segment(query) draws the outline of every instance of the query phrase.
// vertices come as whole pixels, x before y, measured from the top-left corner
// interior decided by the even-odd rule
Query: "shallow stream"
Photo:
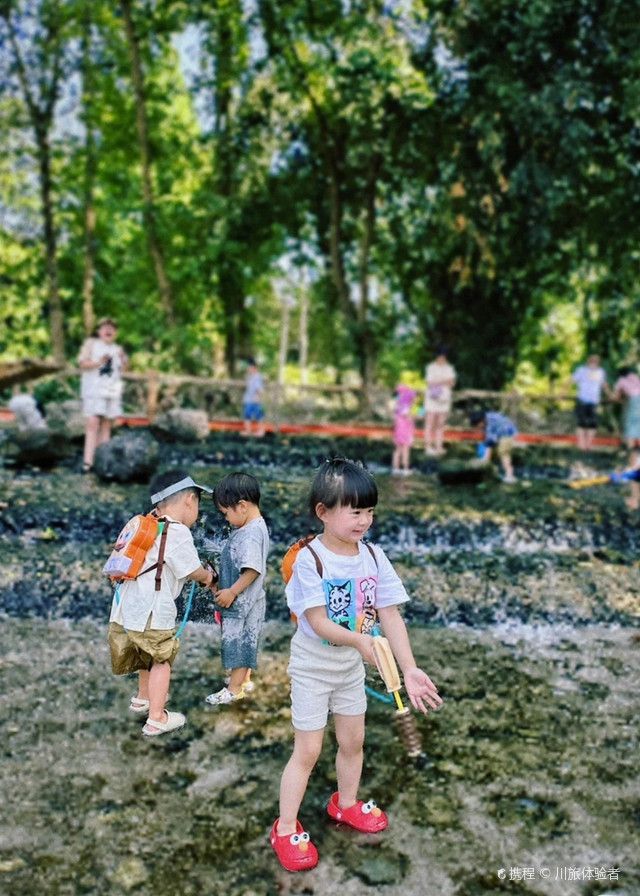
[[[569,491],[557,471],[569,468],[571,457],[527,454],[528,484],[443,487],[430,466],[399,482],[383,472],[384,446],[305,443],[251,445],[219,437],[196,449],[164,448],[163,463],[184,463],[211,484],[228,468],[247,466],[260,477],[272,539],[268,619],[254,697],[233,707],[207,708],[203,697],[220,685],[219,632],[210,622],[210,607],[200,601],[185,632],[171,686],[171,706],[188,714],[185,730],[151,743],[140,736],[141,720],[126,711],[135,683],[110,674],[105,639],[110,591],[98,574],[109,542],[127,517],[145,506],[146,485],[108,486],[78,475],[71,465],[50,472],[1,470],[0,555],[5,580],[0,591],[1,744],[3,813],[0,819],[0,893],[15,896],[72,894],[234,896],[318,894],[413,896],[479,896],[483,894],[640,894],[640,785],[637,768],[640,691],[640,607],[637,567],[640,525],[615,488]],[[416,657],[438,684],[446,702],[442,710],[416,719],[425,757],[416,763],[407,758],[389,704],[371,697],[362,792],[387,808],[391,825],[381,836],[369,837],[334,827],[325,817],[326,800],[335,787],[331,731],[300,814],[321,853],[319,868],[300,876],[280,871],[267,837],[276,814],[279,777],[292,746],[285,667],[291,630],[276,569],[287,545],[309,529],[303,503],[312,466],[337,447],[378,465],[381,499],[373,537],[389,551],[413,598],[407,615]],[[207,508],[195,536],[202,549],[220,546],[222,519]],[[368,685],[382,695],[380,683],[371,672]]]

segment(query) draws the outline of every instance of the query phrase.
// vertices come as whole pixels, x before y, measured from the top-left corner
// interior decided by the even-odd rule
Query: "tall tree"
[[[322,212],[317,217],[319,247],[327,254],[336,301],[349,328],[367,401],[375,373],[376,331],[370,299],[372,253],[377,237],[377,219],[385,185],[400,161],[395,151],[398,135],[411,117],[422,116],[433,98],[424,76],[412,65],[410,45],[395,18],[382,2],[369,2],[353,4],[329,3],[319,7],[287,0],[262,0],[260,7],[273,65],[293,98],[291,128],[298,143],[302,140],[325,196],[326,220]]]
[[[18,4],[5,0],[0,7],[0,18],[13,57],[9,73],[16,78],[20,88],[29,123],[33,131],[38,168],[43,225],[49,324],[52,351],[56,361],[65,361],[64,320],[59,283],[57,234],[52,166],[51,134],[54,123],[54,110],[59,97],[64,70],[64,58],[66,35],[62,3],[56,0]],[[29,28],[18,26],[18,19],[29,22]]]
[[[421,218],[413,218],[400,203],[396,203],[386,246],[393,260],[388,266],[419,323],[419,330],[455,343],[464,375],[482,386],[499,387],[512,375],[523,347],[549,306],[549,295],[582,301],[572,284],[585,282],[579,271],[590,264],[594,349],[605,348],[602,321],[593,311],[608,294],[626,294],[631,282],[640,197],[634,168],[638,142],[636,86],[639,61],[639,3],[594,3],[589,0],[516,0],[470,0],[462,5],[438,0],[429,4],[430,29],[422,45],[416,47],[416,60],[439,86],[429,142],[436,150],[434,165],[426,165],[424,177],[413,176],[402,191],[424,206]]]
[[[134,21],[132,0],[121,0],[120,4],[128,43],[131,65],[131,73],[135,99],[136,119],[140,157],[143,198],[143,210],[148,248],[152,258],[162,305],[168,326],[172,327],[177,323],[171,284],[168,277],[163,248],[158,231],[156,207],[152,177],[151,146],[146,101],[146,95],[139,38]]]
[[[96,320],[93,298],[94,294],[96,244],[96,219],[95,186],[98,164],[98,154],[96,148],[95,105],[96,101],[95,74],[91,58],[91,6],[88,2],[85,6],[82,22],[82,47],[81,68],[85,133],[84,211],[83,266],[82,296],[83,300],[82,317],[85,336],[89,336],[94,331]]]

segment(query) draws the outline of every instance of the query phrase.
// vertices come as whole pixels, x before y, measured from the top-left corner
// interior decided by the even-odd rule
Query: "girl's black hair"
[[[316,473],[312,483],[309,501],[309,508],[312,516],[316,516],[316,506],[321,502],[328,510],[340,506],[349,506],[354,508],[363,509],[376,506],[378,501],[378,490],[372,475],[361,463],[337,456],[325,461]]]
[[[215,488],[213,494],[213,501],[218,508],[236,507],[240,501],[244,500],[259,506],[261,495],[259,481],[251,474],[240,472],[232,472],[221,479]]]

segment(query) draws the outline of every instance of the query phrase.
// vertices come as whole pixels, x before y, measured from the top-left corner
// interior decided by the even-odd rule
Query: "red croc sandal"
[[[318,864],[318,851],[310,839],[308,833],[304,831],[299,821],[296,822],[297,829],[295,834],[282,836],[277,835],[277,829],[279,818],[274,822],[270,835],[270,841],[283,868],[288,871],[293,872],[313,869]]]
[[[338,801],[339,793],[334,793],[331,797],[327,809],[328,815],[337,822],[346,824],[361,832],[368,833],[375,833],[380,832],[388,826],[388,819],[386,815],[376,804],[373,800],[367,802],[359,801],[353,806],[346,809],[340,809]]]

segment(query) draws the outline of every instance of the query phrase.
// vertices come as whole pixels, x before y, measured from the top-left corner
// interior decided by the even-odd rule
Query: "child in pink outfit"
[[[392,475],[410,475],[410,453],[414,438],[415,425],[412,413],[412,408],[417,392],[406,385],[400,384],[396,389],[397,396],[394,417],[393,441],[395,445],[392,462]]]

